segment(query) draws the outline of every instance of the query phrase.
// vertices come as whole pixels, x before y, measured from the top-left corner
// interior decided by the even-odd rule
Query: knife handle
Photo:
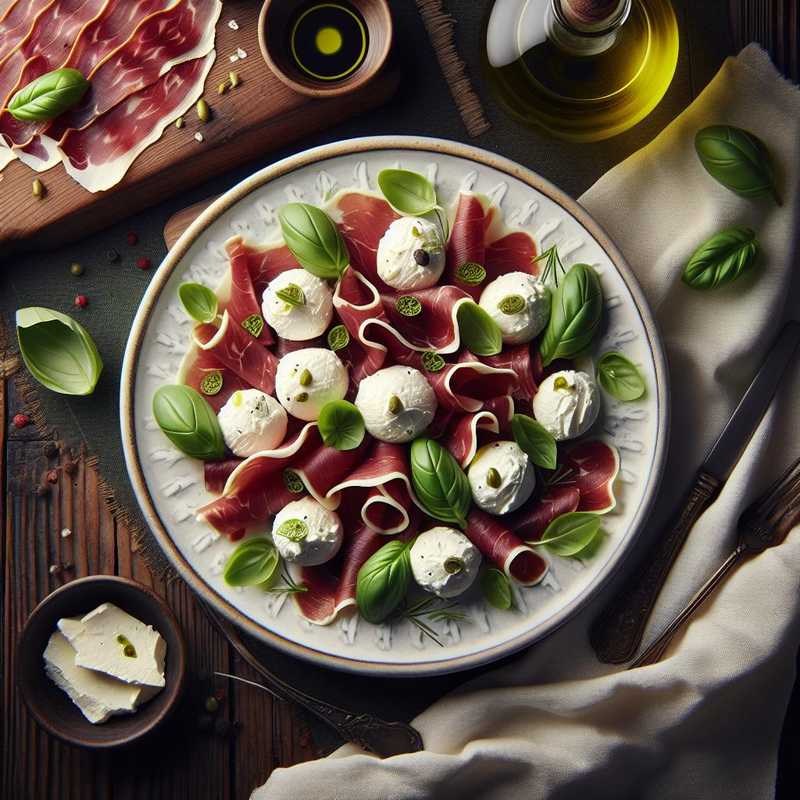
[[[643,568],[634,573],[618,594],[614,596],[590,627],[590,641],[600,661],[606,663],[621,664],[631,659],[640,645],[646,624],[671,568],[690,531],[703,511],[712,503],[719,491],[721,482],[711,474],[701,469],[683,504],[682,509],[666,528],[647,555]]]

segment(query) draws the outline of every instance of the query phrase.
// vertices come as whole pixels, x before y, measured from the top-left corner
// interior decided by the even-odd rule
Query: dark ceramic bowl
[[[50,734],[71,744],[91,748],[110,748],[129,744],[153,730],[167,718],[177,703],[183,690],[186,664],[185,644],[177,620],[165,602],[147,587],[125,578],[113,576],[90,576],[67,583],[46,597],[32,612],[21,633],[16,660],[17,682],[26,705],[41,727]],[[165,686],[154,698],[140,706],[134,714],[114,716],[102,724],[91,724],[64,692],[53,683],[45,672],[43,654],[50,636],[56,629],[58,620],[63,617],[84,615],[104,602],[111,602],[138,619],[156,629],[166,641]]]

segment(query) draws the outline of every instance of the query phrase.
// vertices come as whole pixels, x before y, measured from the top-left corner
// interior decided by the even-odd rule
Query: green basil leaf
[[[527,454],[534,464],[542,468],[552,470],[557,467],[557,448],[555,439],[538,421],[531,417],[523,414],[514,414],[511,421],[511,430],[517,444]]]
[[[178,297],[183,308],[189,317],[201,323],[210,323],[216,319],[218,311],[218,299],[214,291],[208,287],[198,283],[182,283],[178,289]]]
[[[261,585],[267,588],[273,584],[279,573],[280,559],[275,547],[265,536],[245,540],[236,547],[229,557],[224,570],[223,576],[226,583],[232,586],[244,586]]]
[[[337,324],[328,331],[327,338],[328,347],[335,352],[344,348],[347,347],[350,342],[350,337],[346,327],[341,324]]]
[[[60,394],[85,396],[93,393],[103,368],[103,363],[94,341],[86,329],[71,317],[56,311],[41,307],[29,307],[18,310],[16,314],[17,335],[21,354],[26,367],[32,376],[45,387]]]
[[[695,138],[695,148],[702,164],[708,173],[721,184],[740,196],[753,197],[771,194],[779,206],[781,202],[775,189],[772,164],[768,150],[760,139],[747,131],[737,127],[725,125],[713,125],[698,131]]]
[[[697,289],[712,289],[734,281],[753,266],[759,247],[754,231],[749,228],[741,226],[734,226],[710,237],[697,248],[684,268],[682,279],[685,284]]]
[[[646,388],[644,379],[636,366],[626,357],[622,354],[617,352],[607,352],[600,357],[597,364],[597,371],[598,379],[603,388],[613,397],[624,402],[632,401],[638,399],[644,395]]]
[[[471,501],[471,493],[469,483],[466,475],[449,451],[437,442],[428,438],[419,438],[412,443],[410,453],[412,482],[417,498],[430,516],[442,521],[452,523],[464,528]]]
[[[315,206],[303,203],[291,203],[282,207],[277,214],[286,245],[298,261],[306,270],[323,279],[337,279],[349,263],[349,254],[345,244],[333,220],[323,211]]]
[[[482,573],[480,583],[481,589],[484,597],[490,605],[502,610],[507,610],[511,608],[513,601],[513,597],[510,582],[504,573],[500,570],[492,567],[487,569]]]
[[[358,570],[356,585],[356,602],[362,616],[368,621],[375,624],[381,623],[395,610],[405,597],[411,577],[410,552],[410,544],[403,541],[395,539],[390,541],[373,554]]]
[[[361,413],[355,405],[345,400],[337,400],[326,403],[321,410],[318,420],[318,428],[325,444],[338,450],[351,450],[357,448],[363,440],[365,433],[365,424]]]
[[[437,199],[434,187],[424,176],[411,171],[399,169],[383,169],[378,174],[378,184],[385,198],[394,209],[403,214],[418,216],[428,213],[437,207]]]
[[[464,347],[476,355],[483,356],[497,355],[502,349],[502,333],[497,324],[484,309],[472,301],[468,301],[461,304],[457,311],[457,319],[461,341]]]
[[[91,85],[79,70],[68,68],[61,68],[42,75],[18,91],[11,99],[8,105],[9,113],[20,121],[40,121],[51,120],[77,104]]]
[[[571,512],[555,518],[547,527],[540,540],[528,543],[535,546],[543,546],[555,554],[566,557],[573,557],[585,550],[600,533],[601,527],[601,520],[598,515],[587,512]]]
[[[167,385],[159,387],[153,398],[153,411],[154,417],[160,428],[175,446],[188,456],[206,461],[222,459],[224,452],[224,441],[217,417],[211,407],[201,395],[191,387],[183,385]]]
[[[541,340],[540,349],[543,365],[546,366],[558,358],[572,358],[587,347],[591,341],[600,323],[603,307],[602,291],[598,277],[592,268],[585,264],[575,264],[569,270],[552,296],[550,319]]]

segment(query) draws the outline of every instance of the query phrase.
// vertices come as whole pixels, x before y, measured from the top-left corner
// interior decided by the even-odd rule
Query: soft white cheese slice
[[[130,713],[134,711],[139,701],[142,689],[119,681],[104,674],[76,665],[75,660],[76,653],[65,636],[58,630],[51,635],[43,655],[45,663],[45,671],[54,683],[66,693],[87,719],[94,724],[105,722],[111,715]]]
[[[68,623],[63,631],[67,636],[76,653],[75,663],[80,666],[99,671],[125,682],[160,688],[165,685],[164,670],[166,643],[157,631],[111,603],[103,603],[80,620],[82,626],[80,630]],[[124,645],[117,639],[121,636],[132,644],[137,654],[133,657],[124,655]]]

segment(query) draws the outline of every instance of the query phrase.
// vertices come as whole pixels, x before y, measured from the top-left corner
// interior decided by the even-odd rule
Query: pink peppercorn
[[[13,416],[13,423],[16,428],[21,429],[32,423],[30,418],[27,414],[19,413]]]
[[[133,246],[137,244],[139,240],[138,234],[130,230],[127,235],[127,241],[130,246]]]
[[[88,297],[85,295],[77,295],[74,300],[74,306],[81,308],[85,308],[89,303]]]
[[[46,474],[46,479],[48,483],[53,484],[58,483],[58,471],[55,469],[50,469]]]
[[[152,264],[151,260],[146,257],[141,257],[137,260],[136,265],[139,269],[143,270],[147,270],[151,268]]]

